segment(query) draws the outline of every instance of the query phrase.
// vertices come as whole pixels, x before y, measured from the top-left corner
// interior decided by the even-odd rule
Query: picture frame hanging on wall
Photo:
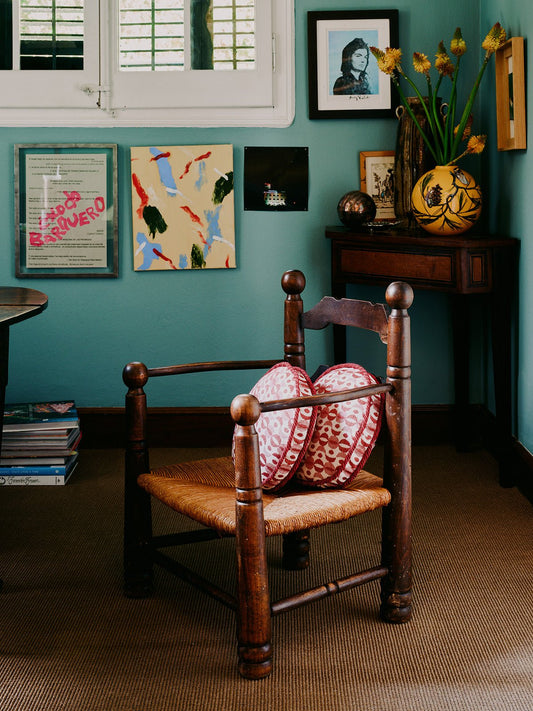
[[[527,149],[526,104],[525,91],[524,46],[524,37],[512,37],[495,53],[496,99],[497,127],[497,146],[499,151],[522,149]]]
[[[131,147],[132,229],[134,268],[135,272],[219,269],[236,269],[233,151],[232,144],[163,146],[157,145]]]
[[[309,189],[309,147],[295,147],[245,146],[244,153],[244,210],[274,212],[301,211],[308,211]]]
[[[376,205],[376,220],[394,221],[396,217],[394,209],[394,173],[395,151],[361,151],[360,156],[360,177],[361,191],[371,196]]]
[[[377,62],[369,48],[373,46],[383,49],[390,46],[398,46],[398,10],[365,10],[359,11],[313,11],[308,13],[308,47],[309,119],[368,118],[393,117],[397,102],[395,89],[390,78],[378,69]]]
[[[116,278],[118,274],[117,166],[117,144],[16,144],[14,148],[15,198],[15,273],[18,278],[30,277],[53,278],[107,277]]]

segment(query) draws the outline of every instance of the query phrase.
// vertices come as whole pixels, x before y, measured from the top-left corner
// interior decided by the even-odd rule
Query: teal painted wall
[[[7,396],[10,401],[74,396],[79,406],[120,406],[123,402],[122,366],[130,360],[143,360],[150,365],[234,357],[277,357],[281,352],[282,292],[278,281],[286,268],[301,268],[308,277],[307,300],[310,304],[329,289],[330,258],[323,227],[337,223],[336,204],[345,191],[359,187],[359,151],[395,148],[396,120],[308,120],[307,115],[307,60],[306,11],[331,9],[323,0],[296,0],[296,119],[288,129],[47,129],[0,128],[0,163],[3,167],[5,189],[0,196],[4,225],[0,256],[0,283],[40,288],[50,296],[46,313],[11,330],[11,370]],[[14,276],[13,159],[14,142],[113,142],[119,145],[119,207],[120,275],[118,279],[16,280]],[[129,151],[131,145],[169,145],[231,143],[234,147],[237,257],[238,269],[229,271],[133,273],[132,262]],[[273,214],[243,211],[242,172],[244,146],[309,146],[310,168],[310,196],[308,212]],[[450,403],[454,397],[448,300],[442,295],[418,292],[413,310],[413,394],[416,403]],[[460,24],[471,47],[479,48],[480,3],[451,0],[446,3],[429,3],[425,0],[399,0],[393,5],[400,10],[400,42],[408,56],[415,48],[432,55],[440,39],[448,40]],[[154,381],[151,404],[173,406],[226,404],[235,392],[250,388],[256,374],[209,377],[206,389],[199,391],[199,376],[184,376],[173,391]],[[487,370],[484,352],[485,322],[481,317],[474,337],[472,400],[478,402],[487,398]],[[320,331],[310,340],[310,369],[331,359],[330,339]],[[350,343],[349,358],[370,366],[374,345],[364,342]],[[382,301],[383,289],[352,287],[349,294]],[[465,56],[465,77],[473,77],[477,69],[478,50]],[[374,0],[359,1],[357,9],[376,9]],[[338,2],[334,9],[353,9],[353,3]]]
[[[533,261],[533,236],[531,226],[531,185],[533,177],[533,156],[529,150],[497,152],[495,138],[490,145],[490,149],[485,159],[489,164],[490,183],[489,216],[492,229],[521,239],[518,288],[519,313],[516,334],[516,376],[517,380],[516,431],[519,441],[533,453],[533,363],[531,355],[533,351],[533,320],[532,316],[533,284],[529,271]],[[527,42],[533,31],[533,6],[529,0],[485,0],[481,5],[481,21],[488,25],[499,20],[507,30],[509,36],[521,36],[525,38],[526,86],[529,77],[533,76],[533,57]],[[494,97],[485,90],[482,97],[484,114],[490,118],[490,136],[496,136],[496,120]],[[527,117],[533,116],[533,93],[526,88]],[[492,74],[488,83],[493,86],[494,79],[492,66]],[[531,130],[527,139],[532,142]]]

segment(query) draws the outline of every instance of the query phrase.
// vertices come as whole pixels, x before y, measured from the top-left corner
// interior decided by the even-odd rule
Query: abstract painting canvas
[[[132,210],[134,271],[172,270],[216,268],[235,268],[234,200],[233,179],[233,147],[229,145],[205,146],[152,146],[131,148]]]

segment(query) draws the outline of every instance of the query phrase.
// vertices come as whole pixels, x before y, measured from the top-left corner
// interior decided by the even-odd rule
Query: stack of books
[[[81,439],[80,423],[74,401],[56,401],[58,402],[20,403],[5,406],[4,414],[0,460],[0,485],[65,485],[76,466],[78,458],[77,448]]]

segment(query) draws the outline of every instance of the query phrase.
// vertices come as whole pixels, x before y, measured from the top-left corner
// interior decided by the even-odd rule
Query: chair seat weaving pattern
[[[208,527],[229,535],[235,535],[235,481],[232,457],[221,457],[162,467],[138,476],[138,482],[141,487],[173,509]],[[276,494],[263,492],[265,531],[267,536],[282,535],[341,521],[364,512],[388,505],[391,493],[383,487],[382,479],[362,470],[348,488],[323,491],[312,490],[292,484]]]

